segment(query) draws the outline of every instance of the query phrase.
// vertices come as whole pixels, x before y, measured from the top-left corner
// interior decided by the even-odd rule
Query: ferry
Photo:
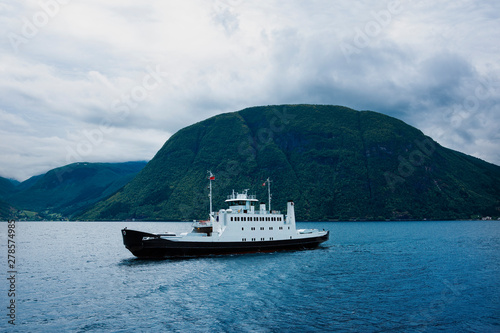
[[[271,210],[271,193],[270,189],[271,181],[267,178],[268,194],[269,200],[267,210],[265,204],[256,199],[255,195],[250,195],[246,189],[240,193],[233,191],[225,201],[228,205],[228,209],[221,209],[216,212],[212,212],[212,181],[216,178],[209,171],[210,206],[209,219],[205,221],[194,221],[190,232],[177,234],[172,232],[160,233],[149,233],[125,228],[121,230],[125,247],[135,256],[141,258],[187,257],[209,255],[232,254],[263,252],[271,252],[283,250],[296,250],[314,248],[329,239],[329,231],[314,229],[296,229],[294,202],[288,200],[286,216],[279,211]]]

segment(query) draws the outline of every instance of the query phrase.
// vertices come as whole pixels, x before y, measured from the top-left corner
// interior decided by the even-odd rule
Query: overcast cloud
[[[0,175],[21,180],[76,161],[107,162],[151,159],[167,139],[179,129],[214,115],[258,105],[300,103],[344,105],[359,110],[372,110],[396,117],[420,129],[443,145],[500,165],[500,1],[422,1],[314,0],[306,1],[188,0],[184,1],[70,0],[0,1],[0,29],[3,33],[0,45]]]

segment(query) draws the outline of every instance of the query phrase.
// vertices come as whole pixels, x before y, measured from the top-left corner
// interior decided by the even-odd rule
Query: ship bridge
[[[227,198],[225,201],[229,206],[229,211],[236,213],[266,214],[271,214],[269,213],[277,214],[281,213],[278,211],[266,211],[266,205],[263,203],[258,204],[260,200],[257,200],[256,196],[248,194],[248,188],[241,193],[236,192],[233,190],[232,194],[227,196]]]
[[[238,211],[253,212],[255,211],[255,206],[258,201],[255,195],[248,195],[248,189],[243,191],[243,193],[238,193],[233,190],[232,194],[227,196],[226,201],[232,210]]]
[[[248,189],[242,193],[238,193],[233,190],[232,194],[227,196],[227,199],[224,201],[230,204],[235,202],[240,203],[244,205],[248,202],[252,203],[254,202],[258,202],[255,195],[249,195],[248,193]]]

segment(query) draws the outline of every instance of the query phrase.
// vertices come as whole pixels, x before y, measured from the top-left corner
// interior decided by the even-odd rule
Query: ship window
[[[269,227],[269,230],[273,230],[273,227]]]
[[[260,230],[264,230],[264,227],[260,227]]]
[[[246,238],[242,238],[242,241],[246,241]]]
[[[251,227],[251,230],[255,230],[255,227]]]
[[[290,230],[290,227],[288,227],[288,230]]]
[[[273,237],[270,237],[270,240],[273,240]]]
[[[233,221],[233,217],[231,217],[231,221]]]
[[[252,237],[252,241],[255,241],[257,239],[253,238]]]
[[[279,230],[283,230],[283,227],[279,227]]]
[[[244,229],[244,227],[242,227],[242,232]]]

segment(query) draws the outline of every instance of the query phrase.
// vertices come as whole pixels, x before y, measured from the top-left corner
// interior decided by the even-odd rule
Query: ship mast
[[[209,182],[209,187],[210,191],[209,195],[210,203],[210,218],[211,218],[213,214],[212,207],[212,180],[215,180],[215,178],[211,171],[207,171],[209,174],[209,178],[208,176]]]
[[[266,182],[268,186],[268,193],[269,209],[270,214],[271,212],[271,188],[270,190],[271,185],[271,181],[268,177],[266,181]]]

